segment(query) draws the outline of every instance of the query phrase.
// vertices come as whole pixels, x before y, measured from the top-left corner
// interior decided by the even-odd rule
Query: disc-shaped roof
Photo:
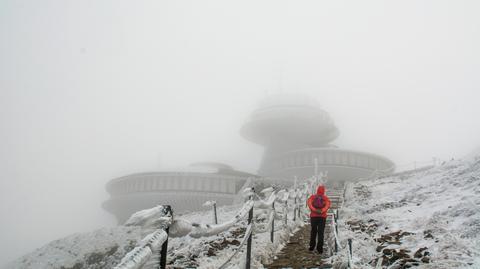
[[[257,109],[252,113],[250,117],[241,129],[241,134],[247,139],[253,142],[261,144],[267,144],[272,142],[272,140],[287,140],[314,146],[318,146],[326,144],[332,141],[338,137],[339,132],[329,114],[320,107],[317,102],[303,95],[281,94],[272,96],[262,101]]]

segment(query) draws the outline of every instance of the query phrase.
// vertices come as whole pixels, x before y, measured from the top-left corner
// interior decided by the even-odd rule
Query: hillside
[[[390,268],[405,268],[400,265],[417,265],[423,268],[480,268],[480,158],[467,161],[452,161],[425,171],[409,174],[364,181],[349,185],[347,189],[347,201],[341,215],[341,237],[345,242],[346,238],[353,238],[353,259],[362,268],[368,268],[377,264],[378,258],[382,257],[384,266],[396,263]]]
[[[89,269],[112,268],[145,236],[152,231],[152,227],[132,226],[121,226],[114,228],[103,228],[91,233],[77,234],[54,241],[24,256],[4,267],[6,269]],[[203,268],[217,268],[221,265],[235,252],[243,238],[245,232],[246,220],[241,220],[233,225],[230,230],[213,235],[197,238],[186,236],[169,239],[169,247],[167,261],[169,265],[178,268],[190,267]],[[264,224],[267,215],[263,209],[255,209],[255,227],[252,263],[252,268],[261,268],[263,263],[271,261],[275,253],[284,246],[292,233],[302,225],[301,221],[289,221],[288,225],[284,227],[283,218],[275,221],[276,238],[274,244],[270,244],[270,234]],[[192,223],[201,223],[205,224],[212,223],[212,211],[203,211],[174,216],[178,220],[182,220]],[[218,207],[219,224],[234,217],[241,205]],[[234,268],[241,267],[244,262],[245,254],[235,255],[231,262]],[[154,255],[144,268],[149,269],[154,268],[159,259]],[[282,212],[283,208],[279,204],[277,212]],[[293,220],[293,213],[288,217]]]
[[[383,268],[405,268],[416,265],[420,268],[480,268],[480,158],[474,158],[467,161],[458,160],[425,170],[348,184],[346,191],[346,201],[339,215],[341,245],[345,246],[348,238],[353,238],[353,260],[357,268],[371,268],[378,264],[383,264]],[[73,235],[50,243],[8,265],[5,269],[31,269],[35,268],[56,269],[86,269],[111,268],[151,230],[136,226],[121,226],[113,228],[104,228],[90,233]],[[216,235],[198,238],[187,236],[169,240],[168,263],[179,267],[192,266],[200,268],[215,268],[222,264],[235,250],[242,239],[245,229],[245,221],[239,221],[228,231]],[[275,254],[284,246],[290,235],[303,224],[297,222],[289,222],[288,229],[283,230],[282,221],[277,221],[276,227],[280,232],[274,245],[269,243],[269,234],[263,231],[257,231],[254,236],[253,268],[262,268],[261,264],[272,260]],[[176,217],[192,223],[212,223],[212,211],[190,213]],[[239,209],[240,205],[219,208],[219,223],[231,219]],[[261,230],[265,215],[262,210],[255,210],[257,228]],[[339,258],[345,255],[345,247],[338,255],[331,258],[332,264],[340,265]],[[234,265],[241,266],[242,258],[233,261]]]

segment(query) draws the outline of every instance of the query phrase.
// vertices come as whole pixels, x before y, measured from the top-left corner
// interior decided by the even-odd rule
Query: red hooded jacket
[[[311,195],[308,199],[307,201],[307,205],[311,211],[310,216],[311,217],[319,217],[326,218],[327,216],[327,212],[331,205],[331,203],[329,199],[325,194],[325,186],[321,185],[317,187],[317,195],[322,195],[325,204],[323,208],[319,209],[313,206],[313,202],[315,195]]]

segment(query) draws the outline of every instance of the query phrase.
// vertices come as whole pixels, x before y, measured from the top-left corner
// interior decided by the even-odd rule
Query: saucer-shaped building
[[[368,176],[376,171],[387,174],[394,170],[394,165],[389,159],[375,154],[339,148],[331,144],[339,135],[339,131],[328,113],[319,107],[317,102],[306,96],[291,94],[280,94],[267,97],[251,115],[241,129],[241,133],[246,139],[266,147],[257,175],[238,171],[227,165],[219,163],[197,163],[186,168],[167,171],[133,174],[111,180],[106,187],[111,198],[102,204],[105,209],[115,215],[119,223],[123,223],[134,212],[161,204],[170,204],[177,213],[189,211],[205,210],[204,202],[215,199],[219,205],[231,205],[237,199],[241,200],[240,195],[242,188],[249,184],[255,184],[259,186],[275,184],[284,185],[293,184],[295,176],[300,180],[312,177],[316,172],[328,172],[328,182],[349,181]]]
[[[261,177],[265,177],[292,180],[296,177],[303,179],[314,176],[316,167],[318,172],[328,171],[328,180],[333,181],[348,181],[368,176],[377,171],[388,174],[394,170],[394,163],[386,158],[375,154],[339,148],[331,144],[339,135],[339,131],[328,113],[319,107],[318,103],[307,96],[292,94],[279,94],[270,96],[262,101],[243,126],[240,133],[247,139],[265,147],[264,155],[258,173]]]
[[[135,212],[161,204],[168,204],[172,206],[173,210],[177,213],[192,211],[207,210],[203,205],[206,201],[215,200],[218,205],[231,205],[237,197],[237,194],[247,182],[248,178],[254,178],[255,176],[251,174],[235,170],[231,167],[227,165],[219,163],[196,163],[185,168],[166,171],[133,174],[114,179],[107,183],[106,188],[111,198],[103,203],[103,208],[115,215],[119,223],[123,223]]]

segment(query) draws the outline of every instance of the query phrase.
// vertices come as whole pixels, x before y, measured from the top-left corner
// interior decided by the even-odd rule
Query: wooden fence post
[[[214,218],[215,224],[218,224],[217,212],[217,208],[216,203],[215,201],[213,205],[214,213]]]
[[[349,257],[350,256],[348,260],[349,262],[348,264],[349,268],[352,268],[352,263],[351,265],[353,256],[352,249],[352,240],[350,237],[348,240],[349,253]]]
[[[251,257],[252,240],[253,228],[247,240],[247,248],[246,265],[246,269],[250,269]],[[250,225],[252,223],[253,219],[253,205],[249,212],[248,219],[248,224]]]
[[[298,211],[297,206],[297,194],[295,191],[294,206],[294,210],[293,214],[294,213],[293,220],[294,222],[296,221],[297,209]]]
[[[337,215],[336,213],[335,218],[336,228],[335,226],[337,234],[338,237],[338,218],[339,220],[338,215],[338,208],[336,211]]]
[[[251,255],[252,241],[253,229],[252,229],[249,236],[247,240],[247,244],[246,263],[246,269],[250,269],[251,265]],[[252,224],[253,218],[253,205],[252,207],[249,211],[248,220],[248,225]],[[254,189],[252,186],[251,191],[252,189],[252,194],[250,195],[249,200],[253,200],[253,197]]]
[[[275,202],[273,202],[272,205],[272,210],[273,216],[271,230],[270,238],[272,243],[274,242],[274,230],[275,224],[274,226],[275,220]]]
[[[303,217],[302,219],[300,219],[301,215],[300,210],[300,205],[298,202],[297,210],[298,218],[302,221],[303,221]]]
[[[337,214],[335,214],[336,213],[338,213],[338,208],[334,214],[333,216],[335,221],[335,227],[332,227],[336,230],[335,231],[338,238],[338,225],[337,220],[338,222]],[[337,237],[336,239],[335,237],[335,241],[334,250],[336,254],[338,251]]]
[[[168,246],[168,242],[169,228],[168,226],[166,227],[161,227],[167,234],[167,238],[163,244],[160,250],[160,255],[159,268],[161,269],[165,269],[166,267],[167,252]],[[172,209],[170,205],[166,205],[165,207],[164,205],[164,214],[172,216]]]

